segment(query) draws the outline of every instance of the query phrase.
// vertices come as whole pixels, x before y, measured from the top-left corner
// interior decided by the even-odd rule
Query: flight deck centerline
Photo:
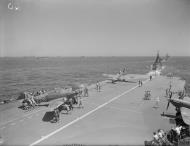
[[[103,104],[100,105],[94,109],[88,112],[80,117],[79,117],[65,125],[54,131],[47,135],[42,137],[38,140],[29,145],[29,146],[33,146],[36,145],[52,136],[64,129],[75,123],[91,114],[105,106],[110,103],[124,95],[130,92],[140,86],[137,86],[139,85],[135,86],[119,95],[116,96],[111,99]],[[143,82],[144,83],[145,83],[150,79],[148,79]]]

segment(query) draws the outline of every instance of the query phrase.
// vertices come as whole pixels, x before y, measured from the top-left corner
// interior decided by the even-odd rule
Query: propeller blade
[[[173,93],[170,91],[169,95],[168,102],[166,110],[168,110],[170,103],[170,101],[172,97]]]
[[[169,99],[171,99],[173,94],[170,90],[169,97]]]
[[[168,110],[168,109],[170,102],[169,100],[167,106],[166,110]]]

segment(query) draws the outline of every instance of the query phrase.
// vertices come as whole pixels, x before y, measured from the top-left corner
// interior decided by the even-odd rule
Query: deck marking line
[[[47,139],[57,133],[71,125],[86,117],[96,111],[110,103],[122,96],[130,92],[140,86],[137,86],[139,85],[135,86],[119,95],[118,95],[106,102],[100,105],[94,109],[85,114],[80,117],[79,117],[76,119],[63,126],[47,135],[43,137],[29,145],[29,146],[33,146],[45,140],[46,139]],[[148,80],[147,78],[147,80],[142,83],[146,83]]]

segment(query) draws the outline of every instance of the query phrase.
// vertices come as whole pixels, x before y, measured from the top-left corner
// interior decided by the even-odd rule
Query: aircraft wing
[[[117,75],[107,74],[103,74],[103,76],[108,77],[109,81],[110,80],[118,81],[116,80],[120,81],[124,81],[123,80],[127,81],[138,82],[136,81],[146,79],[150,76],[146,75],[132,74],[123,75],[115,74]]]
[[[111,74],[103,74],[104,77],[107,77],[107,79],[115,82],[119,80],[121,80],[121,76],[118,74],[115,75]]]
[[[182,107],[181,109],[181,113],[183,120],[186,124],[190,125],[190,109]]]
[[[52,103],[49,105],[49,106],[52,111],[57,108],[64,103],[62,102],[64,101],[56,101]]]
[[[186,124],[190,125],[190,109],[183,107],[181,107],[181,113],[183,120]],[[188,97],[184,97],[183,101],[184,100],[190,102],[190,98]]]
[[[117,78],[119,76],[112,74],[103,74],[104,77],[113,78]]]
[[[126,76],[122,76],[122,80],[123,79],[130,81],[136,81],[144,79],[147,79],[147,76],[145,75],[133,75],[129,74]]]

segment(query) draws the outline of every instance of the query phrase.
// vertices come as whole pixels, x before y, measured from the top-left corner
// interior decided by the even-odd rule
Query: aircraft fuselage
[[[184,107],[190,109],[190,102],[179,99],[170,99],[170,101],[174,106],[179,108]]]

